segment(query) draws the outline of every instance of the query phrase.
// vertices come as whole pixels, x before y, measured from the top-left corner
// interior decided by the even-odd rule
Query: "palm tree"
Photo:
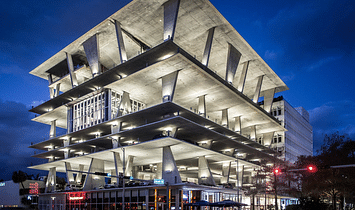
[[[27,180],[28,175],[24,172],[20,170],[18,172],[16,171],[13,172],[12,179],[14,183],[21,183],[23,189],[25,189],[23,183],[23,182]]]

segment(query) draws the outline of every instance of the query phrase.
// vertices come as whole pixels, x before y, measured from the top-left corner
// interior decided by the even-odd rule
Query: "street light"
[[[307,171],[311,173],[313,173],[317,172],[318,169],[317,168],[315,165],[308,165],[307,167]]]

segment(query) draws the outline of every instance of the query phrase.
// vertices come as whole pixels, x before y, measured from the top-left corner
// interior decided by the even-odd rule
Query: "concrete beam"
[[[164,37],[164,41],[169,39],[173,40],[175,32],[177,19],[178,15],[179,6],[180,4],[180,0],[168,0],[168,1],[164,3]]]
[[[269,114],[271,111],[271,110],[273,102],[275,92],[275,88],[274,88],[264,91],[264,106],[265,112],[266,110]]]
[[[69,71],[69,74],[71,82],[72,88],[76,87],[77,85],[78,87],[78,84],[75,72],[74,71],[74,66],[72,58],[72,55],[68,53],[66,53],[66,58]]]
[[[50,167],[48,174],[46,183],[45,192],[45,193],[54,192],[55,192],[56,188],[56,167],[52,167],[51,169]]]
[[[162,77],[162,101],[165,102],[169,101],[173,101],[173,98],[176,86],[178,74],[178,71],[176,71]]]
[[[249,65],[249,61],[248,61],[244,63],[241,75],[239,80],[238,87],[237,89],[242,93],[244,92],[244,88],[247,74]]]
[[[253,100],[254,103],[257,103],[259,99],[261,88],[264,75],[262,75],[258,77],[258,81],[256,86],[254,95]]]
[[[208,36],[207,38],[205,47],[204,52],[201,63],[207,67],[209,62],[209,59],[211,51],[213,39],[215,28],[216,27],[212,27],[212,28],[208,30]]]
[[[227,63],[226,72],[226,76],[225,80],[229,83],[232,84],[234,79],[237,68],[242,54],[232,45],[229,42],[228,45],[228,52]]]
[[[102,160],[92,158],[91,161],[86,179],[83,186],[83,191],[85,191],[95,189],[99,189],[100,184],[102,187],[105,183],[105,177],[103,176],[99,176],[91,173],[100,172],[104,173],[104,161]]]
[[[101,65],[99,61],[100,56],[99,53],[99,49],[98,34],[95,34],[95,35],[91,37],[83,43],[84,50],[93,76],[94,77],[100,74],[101,72]]]
[[[120,62],[123,63],[126,61],[127,61],[127,56],[125,47],[123,37],[121,28],[121,24],[116,20],[114,20],[115,30],[116,30],[116,34],[118,45],[119,54],[120,58]]]
[[[206,106],[205,99],[205,95],[201,95],[203,96],[199,96],[198,99],[198,114],[204,116],[202,117],[206,117]]]
[[[177,168],[176,163],[174,158],[170,147],[163,147],[162,164],[162,179],[170,184],[171,184],[181,183],[181,178],[179,172]]]
[[[215,181],[210,170],[208,163],[205,157],[206,156],[201,156],[199,157],[198,158],[198,184],[203,184],[212,186],[216,186]]]

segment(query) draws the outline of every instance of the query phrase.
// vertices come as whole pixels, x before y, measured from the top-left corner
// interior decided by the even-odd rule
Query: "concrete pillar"
[[[66,147],[70,145],[70,142],[71,138],[69,137],[65,138],[63,140],[63,147]]]
[[[54,88],[53,87],[49,87],[50,97],[50,99],[54,98],[55,92]]]
[[[236,186],[239,188],[241,188],[242,184],[242,179],[243,173],[242,175],[243,169],[244,166],[240,167],[241,166],[237,165],[236,170],[237,179]]]
[[[48,73],[50,74],[47,75],[49,84],[50,85],[53,83],[52,74]]]
[[[201,147],[208,149],[210,149],[212,145],[212,140],[208,140],[204,141],[198,142],[198,145]]]
[[[126,61],[127,61],[127,56],[125,47],[123,37],[120,23],[116,20],[114,20],[114,24],[115,26],[117,39],[118,45],[119,54],[120,58],[120,62],[122,63]]]
[[[234,131],[241,135],[242,134],[241,131],[241,116],[237,116],[239,117],[235,117],[234,120],[235,121],[234,126]]]
[[[120,154],[116,152],[113,152],[114,158],[115,168],[115,172],[117,176],[120,172],[123,172],[123,165],[122,161],[120,157]]]
[[[212,27],[212,28],[208,30],[208,36],[207,38],[205,47],[204,52],[201,63],[207,67],[209,62],[209,59],[211,51],[213,39],[215,28],[216,27]]]
[[[242,93],[243,93],[246,79],[248,69],[249,65],[249,61],[248,61],[244,63],[240,79],[239,78],[238,89],[237,87],[238,91],[240,91]]]
[[[55,97],[59,96],[60,90],[60,83],[57,83],[56,86],[54,96]]]
[[[74,173],[70,170],[72,170],[71,165],[69,162],[65,162],[65,168],[66,172],[67,184],[73,184],[75,182],[73,174]]]
[[[81,183],[83,168],[84,170],[84,165],[80,164],[79,165],[79,170],[78,171],[80,172],[78,172],[76,177],[75,180],[76,183],[79,184]]]
[[[66,149],[62,152],[64,152],[64,159],[65,159],[69,158],[70,154],[70,149]]]
[[[241,57],[241,53],[234,47],[229,43],[228,44],[228,54],[227,61],[226,76],[225,80],[232,85],[236,71]]]
[[[46,183],[45,192],[46,193],[50,192],[54,192],[56,189],[56,167],[52,167],[51,169],[50,167],[48,174]]]
[[[120,132],[122,129],[122,123],[124,122],[118,122],[118,124],[116,125],[111,125],[111,132],[112,134]]]
[[[174,158],[170,147],[163,147],[162,164],[162,179],[170,184],[181,183],[181,178],[177,168],[176,163]]]
[[[172,101],[173,101],[173,98],[177,81],[178,73],[178,71],[176,71],[162,77],[162,98],[163,102]]]
[[[95,34],[95,35],[91,37],[83,43],[84,50],[93,76],[94,77],[100,74],[101,72],[101,65],[99,61],[100,56],[99,53],[99,49],[98,34]]]
[[[270,147],[272,143],[273,137],[275,132],[270,132],[268,133],[264,133],[263,136],[264,146]]]
[[[112,144],[112,148],[118,148],[119,145],[118,142],[119,139],[117,139],[121,137],[112,137],[111,140]]]
[[[76,87],[78,84],[75,72],[74,71],[74,66],[72,58],[72,55],[68,53],[66,53],[67,65],[68,65],[69,73],[71,81],[72,88]]]
[[[271,110],[273,101],[275,92],[275,88],[274,88],[264,91],[264,107],[265,111],[269,112],[270,114]]]
[[[48,137],[52,138],[56,137],[56,120],[52,120],[54,121],[51,121],[50,134],[49,133],[50,136]]]
[[[134,156],[129,155],[127,161],[126,165],[125,176],[133,176],[133,171],[132,173],[133,169],[133,164]]]
[[[228,109],[223,109],[222,112],[222,126],[225,126],[223,127],[229,128],[228,113]]]
[[[260,95],[261,88],[264,75],[262,75],[258,77],[258,81],[256,86],[254,95],[253,100],[254,103],[257,103]]]
[[[205,95],[201,95],[203,96],[199,96],[198,99],[198,114],[204,116],[202,117],[206,117],[206,106],[205,99]]]
[[[215,182],[211,172],[207,161],[205,157],[206,156],[200,156],[198,160],[198,184],[203,184],[213,186],[215,186]]]
[[[88,172],[87,177],[84,183],[83,187],[83,191],[91,190],[94,189],[98,189],[101,184],[102,187],[105,183],[105,178],[106,177],[93,174],[91,173],[100,172],[104,173],[104,161],[102,160],[92,158],[91,161]]]
[[[221,179],[221,183],[223,184],[225,183],[229,183],[230,171],[231,166],[231,162],[223,162],[222,167],[222,175],[223,177]]]
[[[252,125],[254,126],[251,126],[251,130],[250,137],[251,140],[256,141],[256,125]]]
[[[173,40],[175,32],[176,25],[178,14],[180,0],[169,0],[163,4],[164,8],[164,41],[169,39]]]
[[[118,107],[118,109],[116,117],[118,117],[132,112],[132,106],[129,94],[128,92],[123,91],[123,93],[120,103]]]

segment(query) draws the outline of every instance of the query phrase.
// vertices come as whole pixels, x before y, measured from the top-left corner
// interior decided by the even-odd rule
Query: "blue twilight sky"
[[[290,89],[282,94],[293,107],[303,106],[310,114],[310,121],[314,130],[314,141],[315,151],[322,143],[323,135],[337,131],[355,138],[355,101],[354,94],[355,84],[354,80],[355,72],[354,64],[355,60],[355,0],[276,0],[272,1],[258,0],[241,1],[233,0],[210,0],[214,5],[281,78],[287,84]],[[37,142],[48,137],[49,127],[29,120],[35,116],[27,111],[31,107],[49,99],[48,82],[27,74],[34,68],[128,3],[128,0],[93,0],[89,1],[47,0],[40,1],[14,0],[2,2],[0,9],[0,81],[1,86],[0,97],[0,179],[11,179],[12,172],[16,170],[24,170],[30,173],[39,173],[24,169],[32,163],[36,164],[43,161],[28,157],[35,151],[27,148],[31,142]]]

